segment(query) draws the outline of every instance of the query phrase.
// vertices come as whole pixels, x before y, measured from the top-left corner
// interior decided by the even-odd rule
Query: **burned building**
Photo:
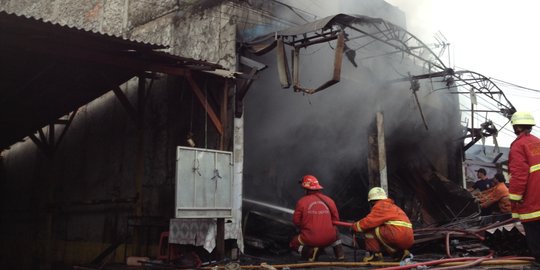
[[[335,198],[345,219],[360,218],[366,211],[365,195],[372,176],[387,179],[391,195],[420,221],[444,221],[457,213],[434,214],[445,205],[427,205],[433,198],[460,184],[462,136],[458,103],[448,76],[454,76],[440,63],[430,58],[430,51],[414,48],[422,43],[403,29],[404,15],[383,1],[366,1],[354,11],[368,16],[342,14],[328,17],[302,12],[285,2],[273,1],[74,1],[60,0],[35,2],[5,1],[0,5],[2,108],[1,210],[2,266],[22,269],[121,262],[130,256],[160,256],[159,241],[164,232],[190,232],[200,240],[213,227],[214,220],[191,223],[181,219],[177,228],[169,221],[176,218],[177,146],[232,152],[233,203],[231,216],[221,220],[221,238],[233,238],[242,249],[242,198],[255,199],[289,209],[301,193],[296,184],[301,175],[311,173],[319,176],[328,194]],[[279,75],[286,61],[293,75],[286,90]],[[386,155],[386,164],[374,162],[372,152]],[[297,63],[289,51],[297,45]],[[309,91],[325,85],[333,84],[322,91]],[[268,48],[264,55],[256,47]],[[336,14],[344,11],[344,7],[334,9]],[[223,249],[224,242],[217,243],[217,249]],[[335,80],[336,69],[340,69],[339,79]],[[377,150],[382,143],[386,146],[384,151]],[[19,260],[20,253],[29,257]]]
[[[460,195],[467,199],[468,193],[460,192],[462,135],[458,97],[447,93],[456,89],[436,70],[445,69],[442,63],[440,67],[418,60],[410,48],[400,49],[392,38],[385,41],[385,35],[413,40],[399,27],[383,20],[369,17],[339,14],[294,28],[256,39],[251,45],[255,55],[271,46],[267,39],[273,40],[277,47],[272,51],[254,59],[268,65],[246,96],[246,131],[245,192],[243,196],[293,209],[302,191],[297,182],[304,174],[312,174],[318,177],[325,188],[325,193],[334,198],[339,206],[342,220],[357,220],[366,215],[369,208],[366,200],[367,190],[375,185],[371,179],[384,169],[387,176],[390,195],[409,212],[417,223],[435,223],[473,214],[477,209],[466,200],[456,200]],[[379,166],[378,156],[373,154],[373,145],[386,144],[384,168]],[[431,74],[431,79],[422,81],[413,79],[411,74]],[[383,132],[384,142],[378,142],[375,135],[378,123]],[[288,73],[291,82],[276,79],[276,74]],[[288,61],[290,66],[279,67],[281,61]],[[449,196],[448,189],[452,189],[458,193]],[[280,56],[282,49],[285,56]]]

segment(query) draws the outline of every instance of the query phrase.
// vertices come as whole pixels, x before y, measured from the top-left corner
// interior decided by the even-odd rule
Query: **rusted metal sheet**
[[[278,75],[280,83],[282,88],[288,88],[291,86],[290,79],[290,73],[288,61],[285,50],[284,44],[282,39],[278,39],[277,42],[277,52],[276,50],[277,63]]]
[[[309,94],[312,94],[325,89],[339,82],[340,82],[342,61],[344,52],[345,44],[344,32],[341,31],[337,36],[332,39],[337,38],[337,42],[335,50],[333,69],[331,79],[319,86],[315,88],[310,88],[302,87],[300,83],[299,74],[299,52],[300,46],[294,48],[294,59],[293,61],[294,65],[293,69],[294,73],[293,76],[295,81],[294,86],[294,90],[300,92],[305,92]],[[325,38],[321,42],[327,41]]]

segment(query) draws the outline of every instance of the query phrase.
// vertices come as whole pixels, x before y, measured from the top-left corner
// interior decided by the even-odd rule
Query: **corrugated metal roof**
[[[32,25],[43,28],[50,27],[62,27],[63,31],[83,32],[87,35],[94,35],[99,36],[102,38],[108,38],[112,41],[119,42],[132,45],[144,47],[150,49],[164,49],[170,47],[164,44],[160,44],[131,39],[116,35],[99,31],[92,29],[87,29],[79,27],[69,25],[64,23],[54,22],[43,18],[39,18],[32,16],[24,14],[19,14],[12,12],[4,10],[0,10],[0,22],[4,23],[4,20],[11,20],[18,21],[23,24]]]
[[[157,50],[167,48],[163,45],[149,43],[50,22],[30,17],[0,11],[0,84],[2,88],[0,95],[0,149],[3,149],[68,113],[84,105],[137,75],[146,72],[158,72],[176,75],[184,75],[186,70],[203,71],[210,71],[223,68],[220,65],[199,60],[177,56]]]

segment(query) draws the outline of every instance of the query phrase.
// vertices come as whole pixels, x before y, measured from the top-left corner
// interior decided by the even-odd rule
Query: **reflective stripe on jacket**
[[[366,233],[366,237],[370,234],[375,234],[377,241],[384,246],[388,252],[393,253],[397,250],[409,249],[414,244],[414,235],[412,225],[409,219],[403,210],[394,204],[393,200],[389,199],[385,199],[376,202],[367,216],[353,224],[353,230]],[[374,251],[379,244],[374,243],[370,240],[366,239],[366,245]]]
[[[509,167],[510,175],[509,198],[512,202],[512,216],[519,219],[524,222],[540,220],[540,139],[529,133],[521,133],[514,141],[511,145],[509,156]]]
[[[387,199],[383,200],[378,200],[373,207],[368,215],[362,219],[358,221],[353,224],[353,229],[358,232],[364,231],[370,229],[380,226],[384,224],[394,226],[407,227],[412,229],[412,225],[409,219],[403,210],[396,205],[394,203],[392,199]]]

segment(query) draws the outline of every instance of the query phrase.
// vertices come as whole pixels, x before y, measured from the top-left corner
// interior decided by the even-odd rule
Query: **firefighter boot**
[[[343,261],[345,259],[344,252],[342,244],[338,244],[334,246],[333,245],[333,249],[336,260],[341,261]]]
[[[414,256],[407,250],[402,250],[404,251],[399,251],[394,255],[393,256],[396,262],[397,261],[402,262],[407,260],[408,258],[409,262],[412,258]]]
[[[314,247],[304,246],[301,251],[301,254],[302,258],[308,260],[309,262],[313,262],[317,260],[319,255],[319,249],[318,247]]]
[[[363,262],[382,262],[383,260],[383,256],[381,252],[377,252],[370,254],[369,251],[363,259]]]

